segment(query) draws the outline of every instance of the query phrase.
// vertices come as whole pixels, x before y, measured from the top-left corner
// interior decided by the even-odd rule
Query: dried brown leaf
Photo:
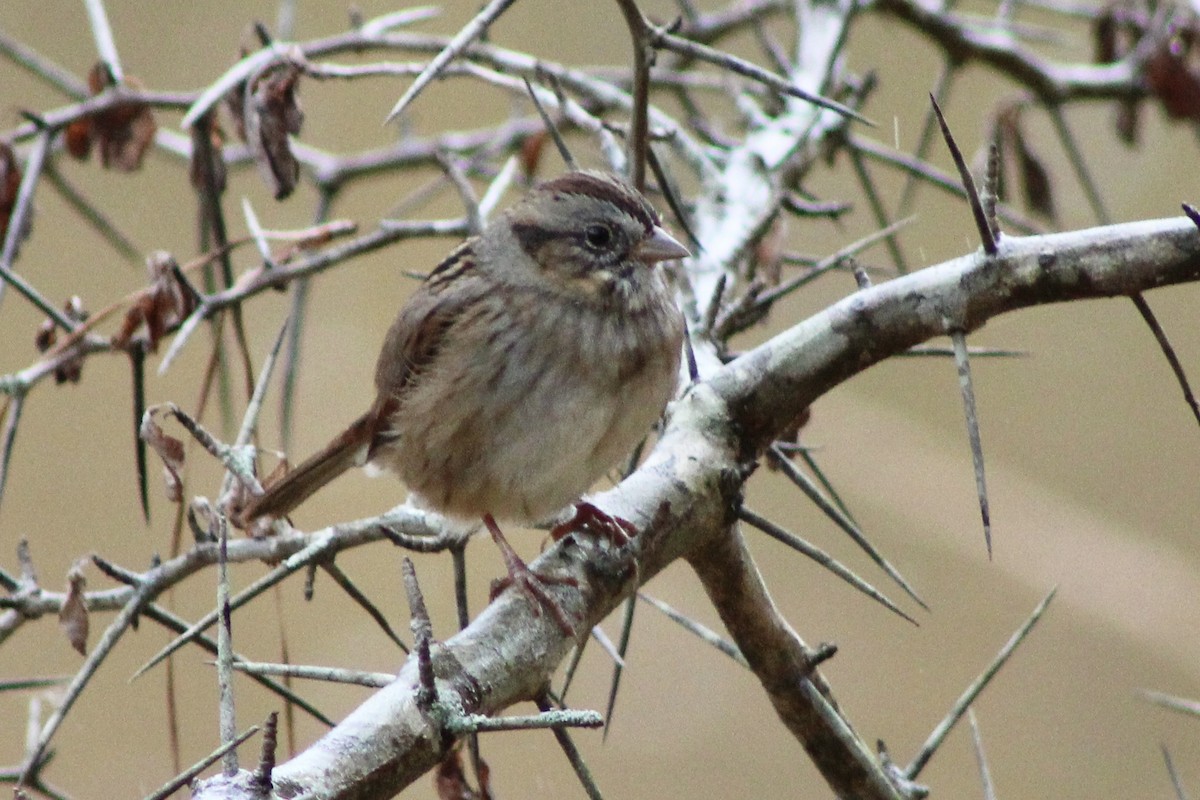
[[[1145,34],[1144,22],[1137,15],[1121,4],[1114,3],[1098,12],[1093,24],[1094,64],[1114,63],[1127,56]],[[1117,102],[1114,124],[1118,138],[1128,146],[1137,145],[1139,128],[1141,103],[1139,98],[1126,98]]]
[[[291,150],[288,135],[299,134],[303,119],[296,90],[301,71],[293,65],[285,65],[270,72],[258,81],[254,88],[249,117],[243,122],[248,143],[253,150],[260,174],[273,190],[275,199],[281,200],[292,194],[299,176],[299,164]]]
[[[204,117],[208,120],[209,152],[212,156],[204,163],[200,159],[204,149],[193,144],[189,169],[190,184],[198,191],[206,191],[210,182],[218,195],[223,193],[227,185],[227,167],[221,152],[226,138],[215,113],[211,112]],[[200,135],[198,131],[193,131],[193,143],[196,135]],[[204,124],[198,121],[197,125]]]
[[[0,142],[0,243],[6,236],[10,219],[16,203],[22,176],[18,161],[11,147],[6,142]]]
[[[1098,64],[1105,64],[1115,62],[1119,57],[1117,40],[1118,32],[1118,25],[1114,7],[1110,7],[1100,10],[1093,23],[1093,30],[1094,62]]]
[[[157,126],[149,106],[139,102],[126,102],[112,106],[89,117],[71,123],[67,128],[66,141],[68,151],[79,160],[87,158],[94,141],[99,149],[101,162],[104,167],[126,172],[137,170],[141,166],[145,153],[153,141]],[[89,71],[88,84],[93,96],[100,94],[117,83],[106,63],[99,62]],[[125,82],[130,88],[141,89],[141,82],[133,76],[127,76]]]
[[[786,216],[777,215],[765,233],[755,244],[751,252],[750,275],[760,277],[768,288],[780,285],[782,269],[782,259],[787,239],[787,231]]]
[[[1025,143],[1022,137],[1017,150],[1019,172],[1021,176],[1024,197],[1026,203],[1032,211],[1052,220],[1056,217],[1050,175],[1042,162]]]
[[[244,142],[247,141],[245,122],[245,103],[246,83],[242,82],[233,87],[224,97],[224,103],[233,125],[233,129],[237,138]],[[248,51],[242,48],[240,58],[244,58],[248,55]]]
[[[50,349],[56,344],[58,327],[54,320],[47,317],[39,326],[35,335],[35,348],[40,353],[44,353]]]
[[[89,627],[89,617],[85,602],[86,579],[83,572],[84,560],[75,564],[67,574],[68,584],[66,597],[59,613],[59,624],[72,647],[81,655],[86,656]]]
[[[178,267],[172,255],[164,251],[158,251],[147,257],[146,262],[150,285],[135,297],[112,341],[114,347],[123,348],[127,346],[137,331],[144,326],[147,349],[153,352],[167,331],[179,324],[195,309],[195,301],[191,293],[178,279]]]
[[[92,143],[92,121],[88,116],[72,121],[66,128],[64,134],[64,142],[68,153],[76,159],[82,161],[87,160],[90,155]]]
[[[538,131],[525,138],[521,143],[519,155],[519,161],[525,178],[531,181],[535,178],[549,137],[545,131]]]
[[[182,441],[169,435],[165,434],[153,416],[153,411],[144,415],[140,431],[141,438],[153,449],[163,462],[167,497],[172,502],[180,502],[182,498],[182,482],[180,474],[184,465],[185,453]]]
[[[1159,100],[1164,110],[1170,118],[1200,121],[1200,77],[1189,64],[1190,38],[1177,35],[1161,46],[1147,61],[1144,76],[1151,93]]]

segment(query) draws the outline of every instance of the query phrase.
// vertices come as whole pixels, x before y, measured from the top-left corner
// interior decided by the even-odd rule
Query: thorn
[[[612,722],[615,711],[615,706],[623,671],[623,665],[626,658],[633,625],[634,614],[636,607],[636,593],[626,599],[624,616],[622,622],[621,637],[619,641],[617,651],[622,661],[614,663],[612,679],[605,714],[605,725],[601,741],[606,741]]]
[[[145,376],[144,371],[146,350],[142,341],[133,341],[128,349],[131,367],[134,422],[134,434],[136,473],[139,499],[144,521],[149,526],[150,520],[147,455],[147,443],[140,435],[142,419],[146,409],[145,398]]]
[[[1181,778],[1176,769],[1169,751],[1165,744],[1160,744],[1168,774],[1172,782],[1178,800],[1187,800],[1188,797],[1183,786]]]
[[[385,125],[395,119],[428,84],[441,73],[447,64],[464,50],[474,41],[483,36],[490,25],[512,4],[515,0],[490,0],[450,41],[429,63],[398,101],[385,119]]]
[[[666,603],[642,592],[637,592],[637,598],[651,605],[690,633],[711,645],[746,669],[750,669],[750,665],[736,644],[723,638],[719,634],[698,622],[694,621]]]
[[[412,561],[406,555],[402,561],[402,574],[411,616],[410,626],[414,636],[414,648],[417,654],[420,685],[416,694],[416,701],[421,710],[428,711],[436,700],[436,687],[431,656],[432,626]]]
[[[256,36],[259,40],[262,47],[270,47],[273,41],[273,38],[268,29],[265,23],[260,20],[256,20],[253,24],[253,29]]]
[[[693,248],[698,253],[703,253],[705,249],[692,228],[685,212],[684,204],[680,202],[678,192],[666,169],[658,157],[653,147],[647,144],[646,153],[647,161],[670,210]]]
[[[907,594],[924,609],[928,611],[928,606],[910,584],[867,538],[840,502],[831,502],[808,476],[797,467],[778,444],[772,444],[768,451],[768,455],[774,465],[798,488],[836,525],[844,532]],[[827,480],[823,480],[825,488],[832,496],[836,496]],[[806,457],[806,463],[817,472],[814,461]]]
[[[318,563],[334,581],[376,624],[384,633],[390,639],[406,653],[410,652],[407,647],[392,628],[381,611],[335,562],[331,559]],[[310,568],[317,566],[317,561]]]
[[[601,793],[582,756],[567,731],[564,727],[555,727],[551,729],[559,745],[589,798],[598,798],[602,797]],[[536,699],[537,707],[541,713],[545,714],[555,709],[547,695],[543,694]]]
[[[1200,210],[1198,210],[1193,206],[1187,203],[1182,203],[1182,208],[1186,216],[1200,229]]]
[[[537,96],[532,86],[527,78],[522,78],[527,91],[547,131],[559,152],[560,156],[570,171],[575,171],[579,169],[578,165],[568,148],[558,128],[551,119]]]
[[[259,763],[251,779],[252,790],[262,797],[269,797],[273,789],[272,773],[276,763],[277,731],[278,712],[272,711],[268,716],[263,727],[263,739]]]
[[[685,317],[684,322],[684,341],[687,364],[690,383],[694,385],[700,381],[698,365],[695,355],[690,332],[690,327]]]
[[[872,282],[870,276],[862,266],[858,264],[857,260],[849,257],[847,260],[850,266],[858,288],[860,290],[868,289],[872,287]]]
[[[992,546],[990,512],[986,483],[984,461],[976,405],[965,333],[959,329],[950,332],[953,345],[964,409],[965,418],[972,455],[976,487],[989,560],[992,560]]]
[[[991,775],[983,745],[980,729],[973,708],[968,710],[968,718],[971,728],[973,744],[980,773],[980,778],[984,800],[996,800],[995,788]]]
[[[987,255],[992,256],[997,253],[997,245],[983,209],[976,186],[961,152],[951,133],[943,114],[934,96],[930,93],[930,100],[946,143],[959,174],[970,204],[983,249]]]
[[[814,669],[821,664],[836,655],[838,648],[835,643],[827,642],[823,642],[816,647],[808,650],[807,654],[809,662],[809,669]]]
[[[1141,293],[1136,293],[1129,296],[1154,336],[1163,354],[1172,370],[1183,393],[1185,401],[1189,407],[1195,419],[1200,423],[1200,408],[1178,355],[1145,298]]]
[[[902,777],[908,781],[914,781],[957,722],[1004,665],[1016,649],[1025,639],[1042,616],[1057,593],[1055,586],[1038,605],[1029,617],[1000,650],[992,661],[958,698],[946,716],[935,728],[909,766],[902,771]]]
[[[998,240],[1000,235],[999,223],[997,217],[996,208],[999,195],[1000,175],[1000,154],[999,145],[995,140],[989,143],[983,189],[981,195],[981,202],[985,218],[994,240]]]
[[[914,625],[919,626],[915,619],[904,612],[891,600],[827,553],[791,532],[741,505],[737,510],[738,518],[816,562],[859,591],[882,605],[886,608]]]
[[[707,331],[712,331],[721,307],[721,302],[723,298],[727,283],[728,274],[722,272],[718,279],[705,311],[702,330]]]

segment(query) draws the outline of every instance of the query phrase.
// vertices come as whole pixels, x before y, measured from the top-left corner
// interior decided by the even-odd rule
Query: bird
[[[466,239],[429,273],[398,313],[386,336],[375,367],[376,397],[370,408],[323,448],[247,503],[240,518],[282,517],[348,468],[367,465],[395,473],[406,485],[415,503],[453,520],[482,521],[503,554],[511,581],[553,612],[561,628],[570,624],[542,586],[548,580],[532,574],[508,544],[496,519],[526,524],[543,521],[575,503],[575,523],[616,522],[614,533],[631,526],[579,499],[606,471],[634,448],[661,416],[678,387],[685,323],[661,263],[689,256],[689,250],[667,231],[651,203],[623,177],[606,171],[573,170],[537,185],[476,235]]]

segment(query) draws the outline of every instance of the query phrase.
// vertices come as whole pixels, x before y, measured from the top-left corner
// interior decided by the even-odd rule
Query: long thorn
[[[995,789],[983,744],[981,734],[974,710],[972,707],[968,711],[968,718],[971,728],[973,745],[980,774],[980,781],[984,800],[996,800]]]
[[[665,602],[639,591],[637,597],[658,610],[674,622],[730,658],[743,667],[749,669],[749,664],[736,644],[722,637],[714,631],[686,616]]]
[[[431,61],[400,98],[385,119],[385,125],[399,115],[431,81],[439,75],[446,65],[486,32],[487,29],[515,0],[492,0],[481,9],[447,44]]]
[[[846,515],[824,495],[811,479],[795,466],[777,444],[773,444],[769,450],[772,460],[803,493],[830,519],[840,528],[907,594],[924,609],[928,610],[928,606],[908,582],[874,546],[866,537],[856,523]]]
[[[550,118],[529,81],[523,77],[524,85],[548,133],[559,152],[560,156],[570,171],[578,170],[578,165],[568,148],[558,128]]]
[[[954,349],[955,358],[964,410],[964,414],[972,456],[975,480],[980,511],[989,559],[992,559],[992,545],[990,511],[987,489],[983,454],[977,413],[975,396],[965,335],[961,330],[953,330],[950,334]]]
[[[959,174],[962,185],[968,199],[983,249],[988,256],[997,254],[997,244],[987,220],[976,186],[962,153],[952,135],[936,99],[931,93],[930,99],[943,136]]]
[[[984,671],[973,681],[956,701],[947,715],[933,730],[915,758],[904,771],[905,778],[914,781],[956,723],[1009,659],[1018,646],[1022,643],[1039,620],[1056,594],[1058,587],[1054,587],[1038,605],[1030,616],[1002,648]]]
[[[621,634],[617,651],[621,660],[614,663],[612,678],[605,713],[605,726],[602,739],[606,739],[610,729],[615,709],[615,705],[622,676],[632,630],[636,605],[636,596],[630,596],[625,603]]]
[[[590,771],[566,729],[562,727],[555,727],[551,729],[558,743],[590,800],[603,800],[603,797]],[[536,700],[538,710],[544,714],[555,709],[544,694]]]
[[[738,517],[749,524],[821,565],[853,587],[912,624],[918,625],[915,619],[906,614],[891,600],[824,551],[758,514],[743,506],[738,511]]]
[[[1165,744],[1160,745],[1166,768],[1176,794],[1177,800],[1188,800],[1188,796],[1183,786],[1181,777],[1176,769],[1169,751]]]
[[[1162,352],[1173,372],[1183,394],[1185,400],[1195,419],[1200,423],[1200,407],[1190,385],[1182,364],[1175,350],[1158,321],[1156,316],[1141,293],[1134,293],[1130,298],[1154,336]]]

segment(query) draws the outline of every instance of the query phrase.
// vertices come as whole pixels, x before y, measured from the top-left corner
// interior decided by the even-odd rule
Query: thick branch
[[[1037,304],[1118,295],[1200,278],[1200,241],[1192,221],[1182,218],[1121,225],[1043,237],[1001,239],[997,257],[966,256],[858,293],[799,324],[720,370],[711,380],[697,384],[674,407],[666,432],[647,463],[617,488],[594,499],[605,510],[634,522],[641,531],[637,539],[640,579],[647,582],[673,560],[685,555],[694,563],[735,638],[750,660],[782,719],[816,759],[831,787],[843,797],[889,797],[891,787],[866,783],[877,778],[862,746],[818,680],[783,680],[803,671],[804,644],[766,608],[732,602],[722,580],[753,595],[756,584],[740,543],[725,538],[746,472],[743,462],[783,430],[796,414],[838,383],[885,358],[953,328],[973,330],[1000,313]],[[416,663],[411,660],[395,683],[375,695],[311,748],[275,770],[277,793],[289,798],[303,787],[329,798],[390,796],[436,764],[450,741],[416,705]],[[440,706],[488,715],[536,695],[573,644],[547,615],[536,616],[524,598],[509,591],[460,633],[435,650]],[[583,632],[610,612],[635,586],[617,579],[620,561],[600,547],[579,544],[569,537],[534,562],[536,569],[573,575],[580,590],[561,590],[557,596]],[[196,798],[233,797],[214,784],[201,787]]]
[[[966,25],[946,12],[944,4],[922,0],[879,0],[875,7],[911,25],[914,29],[936,41],[955,63],[978,60],[995,68],[1006,76],[1024,85],[1045,101],[1051,104],[1071,99],[1128,97],[1140,94],[1142,90],[1131,59],[1104,65],[1068,64],[1048,61],[1017,42],[1012,35],[1004,31],[983,30]]]
[[[1195,281],[1200,275],[1200,236],[1191,220],[1184,217],[1116,225],[1045,236],[1001,238],[997,257],[987,259],[980,253],[965,256],[854,294],[820,312],[726,366],[712,380],[712,388],[730,405],[733,423],[741,433],[746,453],[759,453],[803,409],[840,382],[874,364],[929,339],[955,329],[970,332],[1001,313],[1040,304],[1125,295],[1175,283]]]
[[[492,715],[515,703],[536,699],[573,644],[548,614],[539,614],[521,593],[508,590],[465,629],[433,650],[438,697],[432,712],[423,712],[417,703],[418,679],[416,657],[410,658],[394,683],[374,695],[334,729],[294,759],[275,767],[275,794],[289,798],[303,792],[329,799],[390,797],[438,764],[453,740],[442,723],[459,713]],[[594,499],[607,511],[629,520],[642,529],[635,544],[640,581],[649,580],[704,535],[723,531],[729,521],[729,493],[739,487],[730,441],[718,435],[721,407],[707,391],[695,392],[679,402],[674,423],[649,461],[619,487]],[[544,574],[568,574],[578,580],[579,590],[555,590],[563,609],[577,621],[576,630],[585,634],[636,588],[626,555],[569,536],[530,565]],[[211,780],[196,791],[193,798],[242,797],[233,784]]]
[[[811,664],[808,648],[777,610],[736,526],[692,553],[690,560],[722,620],[762,684],[779,717],[800,742],[840,798],[902,798],[886,778],[877,761],[839,711],[827,685]]]

